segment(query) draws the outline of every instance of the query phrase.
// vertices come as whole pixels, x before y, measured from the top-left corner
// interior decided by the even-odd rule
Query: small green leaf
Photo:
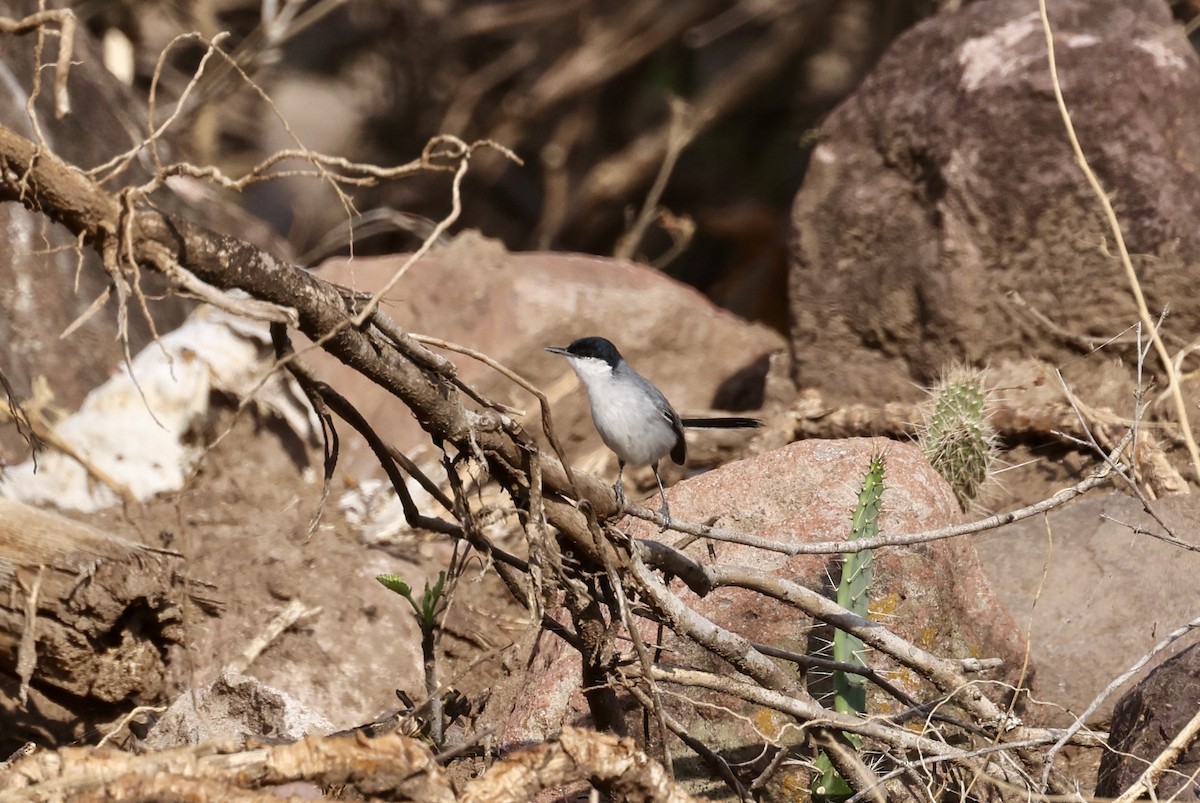
[[[441,571],[435,584],[431,588],[427,579],[420,603],[414,599],[412,589],[400,576],[393,574],[382,574],[376,576],[376,580],[392,591],[404,597],[409,603],[418,619],[419,624],[423,632],[431,632],[436,625],[439,603],[445,587],[446,573]]]
[[[391,574],[379,574],[375,579],[390,590],[407,598],[411,598],[411,588],[399,575]]]
[[[424,626],[432,627],[436,622],[437,609],[445,585],[446,573],[441,570],[437,581],[432,588],[426,582],[421,605],[418,614]]]

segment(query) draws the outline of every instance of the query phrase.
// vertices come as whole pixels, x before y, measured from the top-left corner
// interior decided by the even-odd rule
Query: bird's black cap
[[[553,353],[578,357],[600,359],[615,368],[622,358],[616,346],[607,339],[600,337],[586,337],[575,340],[568,347],[546,347],[546,351]]]

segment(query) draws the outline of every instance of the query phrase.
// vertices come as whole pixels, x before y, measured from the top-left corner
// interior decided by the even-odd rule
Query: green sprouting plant
[[[414,598],[411,587],[397,574],[381,574],[376,576],[376,580],[390,590],[404,597],[413,609],[423,634],[435,632],[443,590],[445,586],[446,572],[441,571],[435,584],[431,587],[427,581],[419,604]]]
[[[962,366],[953,366],[945,371],[942,378],[933,388],[930,401],[926,406],[919,441],[926,459],[950,484],[962,508],[966,510],[987,480],[996,452],[996,434],[988,419],[990,395],[984,385],[981,373]]]
[[[847,554],[841,564],[841,577],[837,590],[837,603],[863,619],[869,615],[869,590],[873,576],[873,550],[866,549]],[[885,466],[883,455],[877,455],[871,459],[852,518],[852,528],[849,541],[877,536]],[[862,716],[866,714],[866,677],[839,668],[832,671],[834,694],[833,706],[836,711]],[[846,800],[853,795],[853,790],[837,771],[826,753],[822,751],[814,762],[816,771],[810,789],[814,801],[829,802]],[[833,659],[840,663],[865,667],[865,646],[859,637],[836,628],[833,638]],[[857,750],[862,746],[858,735],[846,733],[845,737]]]
[[[440,748],[443,743],[443,706],[438,686],[436,666],[436,636],[440,617],[445,607],[444,593],[447,576],[446,571],[440,571],[436,582],[431,587],[427,579],[419,603],[414,597],[412,588],[399,576],[394,574],[379,574],[375,579],[390,590],[405,598],[413,609],[421,632],[421,644],[427,693],[429,697],[428,736]]]

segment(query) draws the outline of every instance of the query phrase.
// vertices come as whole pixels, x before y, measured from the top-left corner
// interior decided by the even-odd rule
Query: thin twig
[[[17,20],[7,17],[0,17],[0,33],[19,35],[34,32],[42,35],[48,22],[58,23],[60,40],[55,71],[55,115],[60,119],[70,113],[70,99],[68,91],[68,81],[72,58],[76,20],[74,13],[68,9],[44,9]],[[41,70],[35,69],[34,74],[36,82]]]
[[[16,670],[19,681],[18,701],[22,708],[27,705],[30,683],[37,664],[36,636],[38,616],[37,612],[40,593],[46,570],[46,565],[39,565],[31,587],[27,591],[25,610],[25,620],[17,651]]]
[[[536,397],[539,403],[543,431],[547,437],[555,454],[562,465],[570,485],[578,494],[573,471],[553,425],[551,415],[551,405],[541,389],[498,361],[483,353],[439,338],[414,333],[409,336],[417,342],[463,354],[479,361],[501,374]]]
[[[321,607],[308,608],[299,599],[293,598],[266,626],[256,637],[249,642],[239,655],[226,664],[226,670],[242,675],[266,649],[287,630],[295,624],[300,618],[320,614]]]
[[[605,536],[604,532],[597,524],[593,524],[592,529],[597,549],[601,556],[604,570],[608,578],[620,618],[631,640],[639,662],[644,673],[651,705],[650,707],[658,727],[665,768],[669,777],[674,781],[675,776],[670,746],[667,737],[669,731],[666,721],[666,715],[657,686],[650,677],[652,662],[631,611],[626,597],[621,579],[613,559],[614,551]]]
[[[166,711],[169,706],[137,706],[122,716],[120,720],[99,740],[95,746],[97,749],[101,748],[120,732],[137,716],[144,713],[162,713]]]
[[[380,302],[413,265],[426,254],[461,214],[462,206],[460,190],[470,159],[475,151],[483,147],[493,148],[518,165],[524,162],[508,148],[492,140],[484,140],[469,145],[460,139],[449,135],[441,135],[431,140],[427,147],[423,159],[433,162],[436,155],[458,161],[454,174],[451,194],[452,208],[449,214],[439,222],[418,249],[414,251],[362,308],[354,320],[354,325],[359,326],[369,318]],[[448,146],[448,150],[442,153],[437,150],[438,146]]]

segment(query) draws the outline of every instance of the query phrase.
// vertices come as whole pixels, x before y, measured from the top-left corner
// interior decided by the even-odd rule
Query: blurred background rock
[[[226,65],[212,59],[175,125],[188,159],[237,176],[279,149],[296,147],[293,136],[310,149],[389,166],[411,161],[434,134],[497,139],[526,160],[523,168],[489,153],[475,160],[464,189],[465,206],[459,227],[479,227],[514,250],[548,249],[610,254],[642,205],[666,155],[671,116],[669,97],[687,102],[686,120],[695,137],[682,153],[660,201],[664,212],[634,254],[707,293],[719,304],[785,331],[788,209],[804,172],[816,129],[825,114],[851,91],[897,35],[916,22],[960,2],[929,0],[630,0],[522,0],[514,3],[431,0],[116,2],[95,0],[72,5],[84,24],[105,46],[107,65],[144,97],[161,52],[178,34],[231,32],[223,47],[274,103],[273,109]],[[282,179],[250,186],[238,202],[273,225],[302,256],[308,252],[348,218],[333,190],[313,179]],[[391,209],[402,226],[357,239],[356,254],[411,250],[424,230],[412,215],[438,219],[449,209],[444,175],[427,175],[351,193],[357,210]],[[206,50],[193,38],[171,47],[162,72],[156,117],[166,119]]]

